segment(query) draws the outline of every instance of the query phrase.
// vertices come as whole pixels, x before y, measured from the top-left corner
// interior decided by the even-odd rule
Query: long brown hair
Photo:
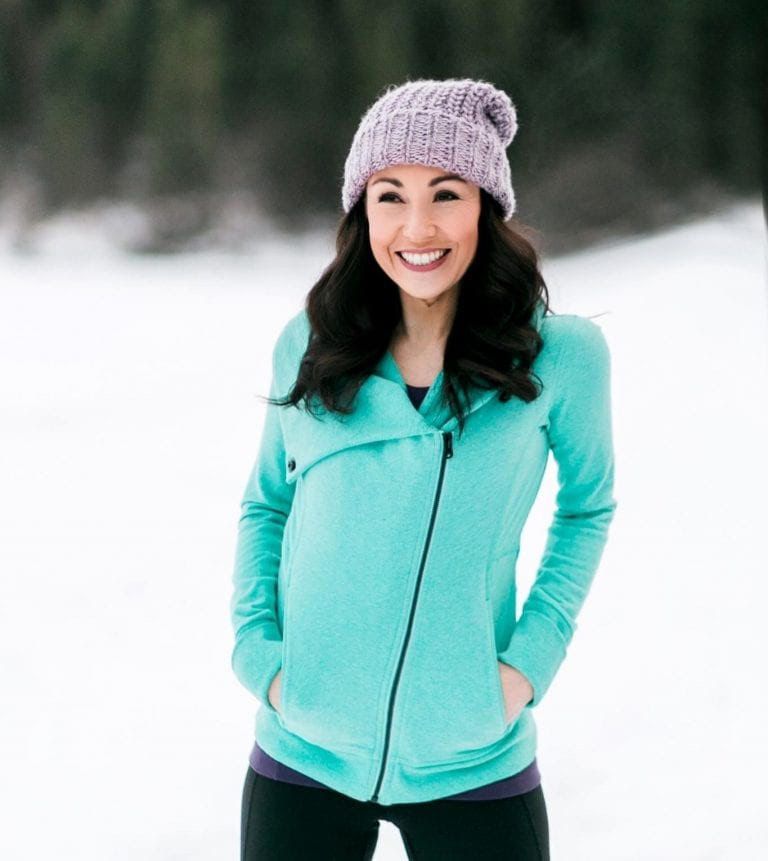
[[[549,312],[548,290],[540,271],[537,251],[511,221],[503,222],[501,206],[481,187],[481,211],[478,224],[478,242],[475,256],[462,277],[454,320],[446,342],[443,365],[443,394],[458,418],[460,434],[463,430],[470,385],[481,389],[498,388],[501,402],[516,396],[529,403],[541,394],[540,381],[530,367],[544,343],[530,320],[538,302]],[[364,193],[352,209],[341,218],[336,235],[336,256],[307,294],[305,308],[312,332],[293,387],[286,397],[269,399],[270,404],[297,407],[302,400],[309,411],[316,396],[326,410],[346,414],[353,412],[356,393],[388,348],[402,313],[398,285],[382,270],[371,251]]]

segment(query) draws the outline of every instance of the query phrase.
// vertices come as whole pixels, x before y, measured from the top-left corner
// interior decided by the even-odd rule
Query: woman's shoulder
[[[279,331],[274,346],[274,353],[275,359],[278,363],[293,362],[301,358],[306,350],[309,338],[310,330],[309,322],[305,308],[301,308],[285,321]]]
[[[542,316],[541,331],[552,339],[579,339],[600,338],[603,334],[601,326],[591,317],[570,313],[555,313]]]
[[[540,333],[544,342],[542,353],[546,351],[550,359],[557,364],[568,361],[579,364],[581,359],[592,362],[597,359],[607,360],[609,352],[608,343],[602,328],[593,318],[569,313],[546,315],[541,320]]]

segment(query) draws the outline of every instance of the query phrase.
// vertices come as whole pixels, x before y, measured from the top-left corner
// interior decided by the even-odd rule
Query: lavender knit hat
[[[438,167],[456,173],[483,188],[501,204],[506,221],[514,214],[516,203],[511,183],[510,167],[505,151],[517,132],[517,117],[515,107],[505,92],[482,80],[462,79],[429,80],[419,79],[397,86],[391,85],[368,109],[361,120],[345,162],[342,201],[344,211],[348,213],[363,193],[370,175],[390,165],[415,163]]]

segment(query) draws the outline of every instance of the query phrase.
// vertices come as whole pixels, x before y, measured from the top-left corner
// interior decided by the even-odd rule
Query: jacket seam
[[[561,395],[559,384],[561,379],[561,375],[562,359],[565,348],[565,338],[561,338],[553,366],[553,382],[547,410],[547,418],[549,422],[553,410],[558,399]]]

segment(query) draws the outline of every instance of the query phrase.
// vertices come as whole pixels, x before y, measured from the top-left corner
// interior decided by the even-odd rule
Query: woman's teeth
[[[403,258],[407,262],[412,265],[427,265],[434,262],[447,253],[448,249],[443,249],[438,251],[432,252],[425,254],[414,254],[406,252],[398,252]]]

